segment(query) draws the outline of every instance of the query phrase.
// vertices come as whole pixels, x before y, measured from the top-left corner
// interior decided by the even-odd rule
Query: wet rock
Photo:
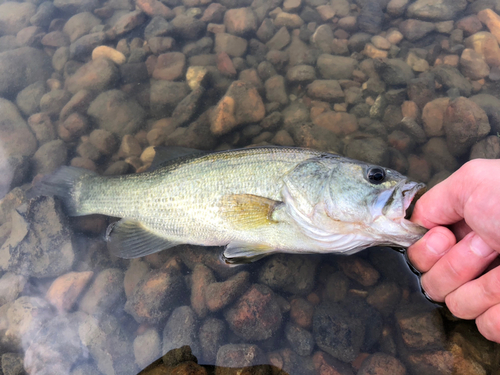
[[[176,308],[172,313],[166,324],[163,333],[163,347],[162,349],[164,353],[176,348],[179,348],[185,345],[190,346],[194,356],[199,358],[201,354],[201,350],[197,336],[198,332],[198,321],[194,312],[189,306],[182,306]]]
[[[18,275],[14,273],[6,272],[0,279],[0,306],[4,305],[17,299],[19,295],[23,290],[24,286],[26,285],[27,279],[21,275]]]
[[[407,40],[411,41],[415,41],[422,38],[426,35],[435,30],[435,25],[430,22],[421,21],[416,19],[407,19],[399,24],[399,30]]]
[[[290,42],[291,38],[289,33],[286,27],[282,26],[284,27],[280,28],[278,32],[266,43],[266,47],[270,49],[271,50],[280,50],[287,46]]]
[[[374,285],[378,280],[380,276],[377,270],[372,267],[369,263],[360,258],[356,257],[348,257],[350,258],[340,259],[339,261],[339,265],[345,274],[350,278],[358,282],[362,285],[366,287]]]
[[[221,347],[220,348],[217,354],[216,365],[216,375],[223,375],[236,374],[237,369],[261,364],[264,359],[264,355],[261,349],[257,345],[249,344],[228,344]]]
[[[458,168],[458,163],[454,157],[449,151],[447,143],[445,139],[441,137],[434,137],[429,140],[422,148],[424,156],[428,163],[432,166],[434,170],[439,171],[446,170],[451,172]]]
[[[483,57],[488,65],[492,67],[495,66],[500,66],[500,49],[496,37],[489,32],[481,31],[472,35],[464,40],[465,46],[474,50]]]
[[[116,307],[117,304],[123,300],[124,293],[123,286],[123,273],[120,269],[114,268],[110,268],[102,271],[96,276],[89,288],[83,296],[79,304],[79,309],[89,314],[94,314],[98,312],[107,312]]]
[[[225,52],[221,52],[217,54],[217,68],[221,74],[222,73],[224,76],[231,77],[235,77],[237,73],[237,72],[231,59],[227,53]]]
[[[274,293],[266,286],[259,284],[253,284],[236,302],[232,307],[225,311],[225,317],[232,331],[238,336],[246,340],[264,340],[270,337],[277,331],[281,324],[282,318],[281,312]]]
[[[45,94],[44,94],[40,100],[40,107],[41,111],[46,113],[51,116],[55,116],[59,114],[61,110],[70,99],[72,95],[68,91],[64,90],[52,90]]]
[[[183,98],[189,94],[189,86],[184,82],[173,82],[160,80],[162,81],[155,81],[151,84],[150,97],[150,107],[155,117],[165,117],[172,113],[173,109],[178,105]]]
[[[173,31],[173,27],[164,17],[158,16],[154,16],[151,20],[146,27],[144,31],[144,35],[145,39],[149,41],[154,37],[160,37],[168,35]]]
[[[279,75],[276,75],[266,80],[265,85],[266,97],[269,102],[277,102],[283,105],[288,104],[288,96],[286,92],[285,85],[285,80],[283,76]]]
[[[171,350],[163,355],[162,360],[165,365],[169,367],[174,367],[185,362],[196,362],[197,359],[192,353],[190,346],[186,345]]]
[[[34,83],[40,81],[44,81],[49,78],[52,70],[50,58],[41,50],[30,47],[22,47],[14,50],[6,51],[0,53],[0,95],[7,97],[15,95],[21,90]]]
[[[459,89],[460,95],[467,97],[470,96],[472,90],[472,86],[470,82],[464,77],[460,73],[456,68],[449,65],[438,65],[432,69],[432,71],[436,77],[436,81],[441,84],[447,89],[455,88]]]
[[[311,97],[315,99],[327,101],[332,102],[342,102],[345,96],[339,83],[335,80],[316,80],[307,86],[307,94]]]
[[[240,57],[244,55],[247,49],[248,43],[245,39],[226,33],[219,33],[215,35],[215,41],[214,52],[218,53],[225,52],[229,55],[233,57]]]
[[[234,35],[243,36],[249,33],[257,30],[257,21],[254,13],[252,9],[248,7],[244,8],[230,9],[225,12],[224,19],[224,24],[226,27],[227,32]]]
[[[36,277],[55,277],[69,271],[72,266],[75,256],[71,241],[70,233],[67,227],[66,219],[59,204],[55,202],[53,198],[41,197],[31,201],[28,206],[19,212],[15,210],[12,215],[12,230],[10,236],[0,249],[0,269],[5,270],[15,270],[16,273]]]
[[[94,274],[91,270],[86,272],[70,272],[59,277],[53,281],[46,294],[46,299],[61,312],[67,311],[71,310],[74,304]]]
[[[444,134],[443,121],[445,113],[451,99],[444,97],[446,98],[439,98],[429,102],[424,106],[422,113],[422,117],[423,125],[426,135],[429,137],[443,136]]]
[[[321,350],[344,362],[350,362],[358,355],[363,341],[365,328],[361,320],[353,316],[339,304],[333,303],[323,303],[316,308],[313,319],[313,333],[316,343]]]
[[[138,130],[142,124],[145,117],[145,112],[139,104],[134,99],[128,98],[124,92],[119,90],[110,90],[99,94],[90,105],[87,112],[98,124],[101,128],[121,136],[132,133]]]
[[[367,33],[374,34],[378,34],[381,30],[382,23],[384,15],[379,1],[375,0],[368,0],[363,5],[357,19],[357,23],[360,30]]]
[[[474,15],[467,16],[458,20],[456,23],[456,28],[464,31],[465,36],[469,36],[474,34],[482,30],[483,26],[481,22],[478,17],[474,14]]]
[[[302,356],[306,356],[310,355],[312,351],[314,346],[314,342],[313,335],[307,330],[299,326],[288,323],[285,328],[285,336],[290,346],[298,355]]]
[[[212,271],[207,267],[202,264],[197,264],[194,269],[191,278],[191,306],[198,316],[198,317],[202,318],[206,316],[208,312],[207,304],[205,299],[206,289],[210,284],[215,282],[215,278]]]
[[[469,151],[470,147],[478,141],[485,137],[491,130],[486,113],[476,104],[467,98],[460,97],[450,102],[446,110],[443,122],[443,126],[445,131],[448,147],[453,156],[460,156]]]
[[[81,341],[88,349],[92,358],[96,362],[99,369],[103,374],[122,374],[129,375],[136,374],[138,371],[134,362],[134,357],[132,344],[116,319],[110,315],[104,314],[97,317],[88,315],[79,326],[78,330]]]
[[[478,142],[474,145],[472,147],[469,159],[471,160],[477,158],[491,159],[495,159],[500,158],[500,138],[495,135],[486,138]]]
[[[434,310],[429,312],[425,311],[423,312],[413,309],[409,306],[403,306],[396,311],[395,317],[404,343],[407,347],[418,350],[439,348],[443,345],[445,338],[442,318],[438,311]]]
[[[1,357],[1,363],[3,374],[8,375],[22,374],[25,373],[23,364],[24,360],[23,355],[15,353],[4,353]]]
[[[19,31],[28,26],[30,22],[30,18],[34,15],[36,11],[36,7],[34,4],[30,3],[5,2],[0,5],[0,34],[5,35],[16,35]]]
[[[161,339],[159,333],[154,329],[149,329],[144,332],[140,334],[134,339],[133,344],[134,353],[135,361],[139,368],[142,369],[146,367],[152,363],[161,356]]]
[[[406,132],[417,144],[424,144],[427,140],[426,134],[420,124],[413,118],[408,117],[404,117],[399,124],[399,128]]]
[[[354,375],[354,374],[350,366],[340,361],[321,351],[317,351],[313,356],[312,361],[313,359],[314,367],[318,373],[323,374],[323,373],[327,374],[338,375]]]
[[[481,107],[486,113],[488,117],[491,128],[492,133],[495,134],[500,131],[500,99],[492,95],[486,94],[480,94],[470,97],[469,99]]]
[[[214,318],[207,318],[200,327],[199,334],[198,333],[201,348],[202,352],[202,361],[209,363],[215,363],[217,355],[219,349],[222,345],[225,336],[226,330],[226,325],[222,320]]]
[[[226,10],[225,6],[219,3],[210,3],[210,4],[205,10],[202,17],[201,18],[202,21],[209,23],[221,23],[223,20],[224,15]]]
[[[296,298],[291,301],[290,306],[290,317],[295,324],[303,328],[308,329],[312,326],[312,320],[314,309],[313,305],[305,299],[300,298]]]
[[[312,81],[316,79],[316,72],[314,67],[309,65],[296,65],[289,69],[286,76],[287,80],[291,82],[305,82]]]
[[[84,353],[84,348],[80,340],[77,327],[81,319],[81,315],[77,314],[59,315],[49,321],[37,332],[25,353],[24,366],[28,373],[68,373],[73,365]]]
[[[408,167],[407,176],[417,181],[423,182],[425,183],[429,181],[431,172],[431,168],[430,165],[425,158],[416,156],[411,154],[408,158]]]
[[[257,38],[263,43],[267,43],[275,34],[276,29],[272,20],[268,18],[265,18],[262,22],[256,33]]]
[[[223,308],[233,302],[237,296],[241,295],[244,291],[248,289],[249,283],[249,273],[244,271],[243,271],[229,278],[223,282],[213,282],[206,287],[204,296],[206,305],[211,312],[217,311]]]
[[[410,18],[415,18],[433,21],[439,21],[455,19],[459,13],[465,9],[467,5],[467,1],[463,0],[458,1],[442,0],[435,1],[427,0],[418,0],[410,5],[408,8],[407,15]]]
[[[378,138],[356,139],[351,141],[345,148],[345,155],[351,158],[365,161],[369,163],[380,165],[387,165],[389,159],[389,155],[386,142],[382,139],[377,137]]]
[[[117,20],[112,28],[109,33],[116,37],[118,37],[127,33],[139,26],[143,24],[146,20],[146,15],[140,10],[136,10],[131,12],[124,14]]]
[[[100,58],[89,62],[80,67],[74,74],[66,79],[65,86],[67,90],[74,94],[81,90],[86,90],[98,92],[104,91],[114,85],[118,78],[119,70],[113,62],[105,58]]]
[[[290,13],[284,12],[280,12],[276,17],[274,21],[275,26],[278,27],[286,26],[288,28],[300,28],[304,23],[304,22],[298,15]]]
[[[107,58],[113,61],[115,64],[120,65],[125,63],[126,62],[126,58],[124,54],[111,47],[105,46],[102,45],[95,48],[92,52],[92,59],[95,60],[99,58]]]
[[[168,6],[157,0],[136,0],[135,2],[138,8],[142,10],[146,14],[151,17],[158,16],[162,17],[166,19],[171,19],[175,17],[175,12],[171,10]]]
[[[237,126],[242,124],[246,124],[259,121],[263,119],[265,115],[265,108],[261,98],[254,86],[242,81],[234,81],[231,85],[222,99],[218,103],[210,116],[211,130],[213,134],[218,135],[227,133]]]
[[[327,54],[323,54],[319,56],[317,61],[317,65],[322,78],[327,79],[341,80],[342,79],[351,79],[352,75],[357,63],[355,59],[348,57],[339,56],[335,56]]]
[[[473,50],[471,49],[464,49],[460,58],[460,69],[462,73],[467,77],[473,80],[478,80],[487,76],[490,74],[490,69],[486,62],[484,61],[483,57]]]
[[[328,274],[326,280],[324,280],[324,289],[322,295],[325,300],[333,302],[338,302],[344,300],[347,294],[348,289],[350,286],[350,281],[343,272],[339,271]]]
[[[400,301],[402,293],[401,290],[397,284],[393,282],[382,282],[375,286],[370,292],[367,298],[367,303],[374,307],[383,314],[387,315],[393,312],[397,305]]]
[[[357,119],[354,115],[343,112],[326,111],[315,118],[314,118],[313,122],[317,125],[334,133],[337,135],[346,135],[354,132],[358,130],[358,126]]]
[[[380,77],[386,84],[395,86],[402,85],[406,85],[414,78],[414,74],[412,70],[408,64],[403,61],[399,59],[388,59],[386,60],[375,60],[374,62],[376,70]]]
[[[312,45],[320,50],[324,53],[328,54],[332,52],[332,48],[331,46],[334,38],[332,30],[328,25],[321,25],[316,29],[314,33],[310,39]]]
[[[396,375],[404,375],[407,373],[404,365],[396,358],[390,355],[379,352],[371,355],[364,360],[357,374],[360,375],[367,375],[372,374],[383,375],[387,374]]]
[[[184,54],[177,52],[168,52],[170,53],[161,54],[158,58],[155,68],[153,72],[153,78],[157,79],[174,81],[178,79],[183,76],[186,62]]]
[[[70,55],[70,59],[75,60],[82,61],[86,61],[89,55],[91,55],[92,51],[96,48],[104,43],[106,39],[106,34],[103,32],[95,32],[81,37],[71,44],[69,48]]]
[[[279,290],[297,295],[305,295],[311,292],[314,285],[314,276],[317,265],[317,260],[297,255],[288,255],[280,254],[272,257],[263,265],[259,273],[258,279],[260,283],[267,285],[274,290]]]
[[[64,25],[62,30],[69,38],[71,43],[85,35],[90,33],[93,28],[101,24],[101,20],[89,12],[81,12],[69,18]]]
[[[180,14],[175,17],[171,22],[173,28],[173,32],[178,36],[183,39],[194,40],[198,39],[206,30],[206,26],[205,22],[188,15]]]
[[[19,108],[24,115],[29,116],[39,111],[40,107],[40,101],[42,97],[46,92],[45,83],[41,81],[38,81],[28,86],[19,92],[16,98],[16,103]]]

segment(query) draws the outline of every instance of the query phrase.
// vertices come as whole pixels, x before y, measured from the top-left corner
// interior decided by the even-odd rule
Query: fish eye
[[[385,181],[386,174],[385,170],[383,168],[379,167],[371,167],[367,172],[367,178],[370,183],[375,184],[380,184]]]

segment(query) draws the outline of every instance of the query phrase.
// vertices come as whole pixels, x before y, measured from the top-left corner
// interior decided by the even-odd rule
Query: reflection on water
[[[41,197],[27,204],[25,193],[32,182],[66,164],[112,175],[147,171],[155,155],[154,146],[173,145],[206,150],[219,150],[256,145],[302,146],[337,153],[393,168],[432,187],[471,158],[500,158],[500,80],[500,2],[493,0],[459,1],[351,0],[220,0],[109,0],[52,0],[0,3],[0,244],[0,340],[2,372],[8,374],[136,374],[168,352],[158,365],[147,368],[146,374],[498,374],[499,348],[479,335],[473,323],[455,319],[447,310],[427,302],[401,254],[379,247],[352,256],[274,255],[249,265],[229,267],[219,261],[221,249],[185,246],[131,261],[110,256],[103,238],[109,219],[100,215],[68,219],[57,200]]]

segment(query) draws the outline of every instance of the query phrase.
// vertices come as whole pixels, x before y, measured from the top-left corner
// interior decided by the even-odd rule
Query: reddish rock
[[[327,111],[314,118],[313,122],[317,125],[334,133],[338,135],[346,135],[354,132],[358,130],[357,118],[353,115],[345,112],[339,112]]]
[[[40,145],[45,143],[56,139],[56,133],[52,122],[48,114],[44,113],[38,113],[31,115],[28,119],[28,124],[35,136],[39,144]]]
[[[370,264],[364,260],[360,258],[352,256],[353,257],[348,257],[339,261],[339,265],[343,272],[350,278],[358,282],[364,286],[370,286],[375,284],[378,280],[380,276],[379,272],[374,268]]]
[[[161,2],[157,0],[135,0],[136,6],[149,16],[152,17],[156,16],[160,16],[166,19],[173,19],[175,16],[175,12]]]
[[[438,310],[420,312],[422,311],[414,311],[411,306],[406,306],[398,310],[395,315],[398,327],[399,327],[404,344],[409,348],[420,350],[439,347],[445,343],[445,337],[443,323],[441,315]]]
[[[294,323],[303,328],[308,329],[312,326],[312,320],[314,311],[314,307],[311,303],[304,299],[300,298],[296,298],[291,301],[290,306],[290,317]]]
[[[232,331],[238,336],[246,340],[264,340],[269,338],[278,330],[281,325],[282,318],[280,308],[272,290],[265,286],[260,284],[253,284],[250,288],[243,296],[241,296],[233,306],[225,312],[225,317]]]
[[[252,9],[248,7],[243,8],[233,9],[227,10],[224,16],[224,24],[228,33],[235,35],[242,36],[257,30],[257,21],[254,13]]]
[[[406,375],[406,369],[404,365],[396,358],[390,355],[383,353],[375,353],[366,358],[363,362],[357,374],[358,375]]]
[[[390,134],[388,136],[388,141],[389,145],[407,156],[411,152],[415,144],[414,140],[408,134],[404,132],[399,130],[395,130]]]
[[[145,14],[142,10],[136,10],[125,14],[118,19],[111,30],[109,32],[111,35],[117,37],[127,33],[145,22],[147,18]]]
[[[477,13],[477,16],[481,22],[485,24],[490,31],[496,38],[500,44],[500,16],[491,9],[483,9]]]
[[[243,271],[222,282],[214,282],[206,286],[204,299],[207,307],[212,312],[218,311],[231,303],[235,298],[243,293],[248,288],[249,276],[249,272]]]
[[[424,183],[428,182],[431,176],[431,169],[429,164],[425,158],[414,155],[410,155],[408,158],[408,164],[409,164],[407,173],[408,177],[417,181],[424,182]]]
[[[473,80],[478,80],[484,78],[490,74],[490,68],[481,55],[472,49],[466,47],[463,51],[460,57],[460,69],[463,75]]]
[[[219,23],[223,20],[224,14],[226,10],[226,7],[219,3],[210,3],[210,4],[205,10],[202,17],[201,16],[201,21],[209,23]]]
[[[94,272],[89,271],[87,272],[71,272],[63,275],[54,280],[46,294],[45,298],[61,312],[70,310],[77,299],[92,277]]]
[[[152,76],[156,79],[173,81],[183,77],[186,61],[185,54],[178,52],[169,52],[158,56],[158,59]]]
[[[433,137],[440,136],[444,135],[444,131],[443,124],[444,114],[449,104],[450,99],[447,97],[443,97],[431,101],[426,104],[423,109],[422,114],[423,127],[425,132],[428,137]]]
[[[345,96],[339,83],[337,80],[316,80],[307,86],[307,93],[310,97],[315,99],[322,100],[330,102],[343,102]]]
[[[464,43],[466,47],[474,50],[484,58],[486,62],[489,66],[500,66],[500,48],[497,40],[494,35],[488,32],[482,31],[476,33],[465,39]]]
[[[191,278],[191,306],[194,311],[200,318],[204,318],[208,312],[207,303],[205,302],[205,298],[207,287],[211,284],[215,282],[215,278],[212,271],[207,267],[202,264],[197,264],[194,269]]]
[[[116,66],[113,62],[105,58],[100,58],[89,62],[80,67],[73,75],[66,79],[65,86],[67,90],[74,94],[81,90],[101,92],[113,86],[118,78],[119,74],[118,68]],[[70,103],[69,101],[66,105]]]
[[[483,26],[483,25],[477,15],[471,15],[461,19],[456,23],[455,27],[464,31],[465,36],[469,36],[474,34],[482,30]]]
[[[88,128],[88,120],[86,116],[80,114],[75,112],[68,116],[66,120],[64,121],[62,125],[69,132],[71,136],[71,140],[76,140],[87,132]]]
[[[328,354],[321,351],[319,351],[314,354],[312,358],[313,364],[317,374],[324,375],[354,375],[354,373],[348,364],[342,362],[334,358]]]
[[[217,69],[224,75],[230,77],[235,77],[237,73],[232,61],[229,56],[226,52],[221,52],[217,54]]]

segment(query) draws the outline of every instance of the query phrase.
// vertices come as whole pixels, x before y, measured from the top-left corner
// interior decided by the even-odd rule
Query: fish
[[[406,212],[416,195],[424,189],[426,185],[411,180],[394,170],[333,154],[303,148],[283,147],[255,147],[209,153],[185,155],[159,163],[156,169],[140,173],[117,176],[101,176],[88,170],[64,166],[51,175],[45,176],[34,188],[34,195],[51,195],[60,198],[69,216],[100,214],[121,218],[107,228],[106,237],[110,251],[115,255],[127,259],[141,257],[182,244],[209,246],[224,246],[223,259],[229,263],[253,261],[274,253],[335,253],[349,255],[371,246],[408,247],[422,237],[426,229],[405,219]]]

